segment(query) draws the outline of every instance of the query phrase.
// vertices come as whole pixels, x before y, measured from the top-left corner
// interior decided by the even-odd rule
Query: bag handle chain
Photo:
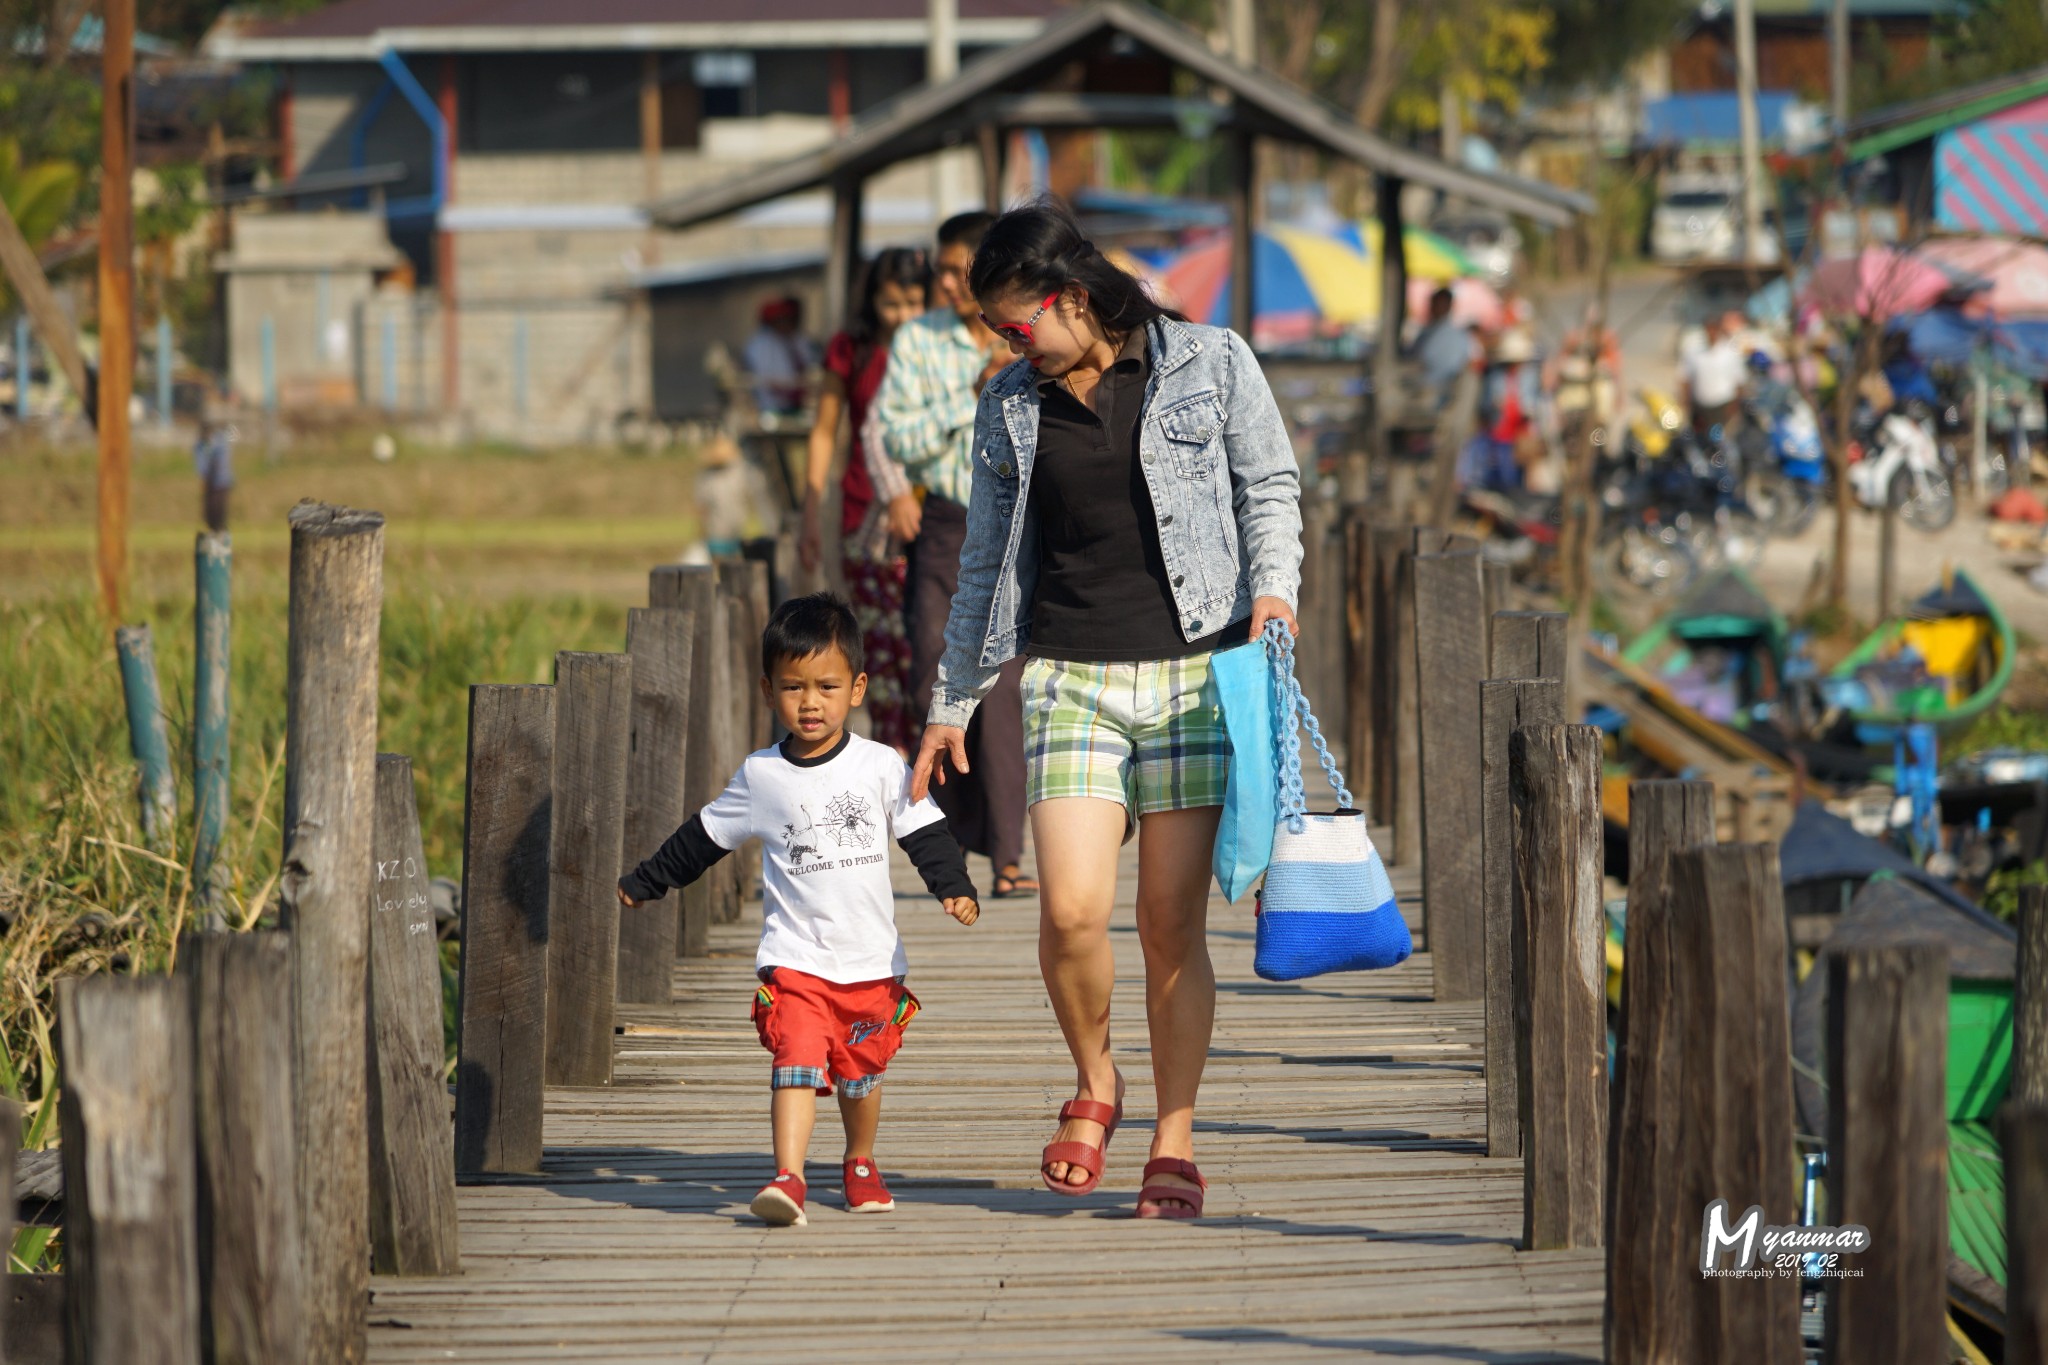
[[[1306,803],[1299,749],[1298,728],[1306,726],[1323,770],[1343,809],[1353,809],[1353,798],[1327,746],[1320,727],[1295,676],[1294,638],[1284,622],[1274,618],[1266,623],[1264,637],[1271,668],[1276,717],[1275,738],[1279,785],[1279,812],[1291,833],[1299,834],[1305,829]]]

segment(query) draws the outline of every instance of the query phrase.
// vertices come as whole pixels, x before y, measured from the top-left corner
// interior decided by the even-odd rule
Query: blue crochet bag
[[[1212,858],[1212,871],[1227,902],[1235,903],[1251,890],[1268,867],[1277,819],[1277,772],[1274,762],[1272,667],[1263,641],[1251,641],[1211,654],[1208,684],[1223,715],[1231,752],[1225,798]]]
[[[1369,838],[1366,815],[1356,808],[1294,674],[1294,641],[1283,623],[1270,622],[1265,635],[1272,685],[1277,778],[1277,823],[1256,915],[1255,972],[1264,980],[1287,981],[1333,972],[1387,968],[1408,959],[1413,943],[1381,859]],[[1297,728],[1304,725],[1342,808],[1330,814],[1311,814],[1306,811]]]

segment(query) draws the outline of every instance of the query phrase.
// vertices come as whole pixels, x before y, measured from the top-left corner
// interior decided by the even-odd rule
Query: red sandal
[[[1041,1157],[1041,1175],[1047,1188],[1058,1194],[1077,1197],[1091,1193],[1100,1184],[1107,1146],[1123,1116],[1123,1107],[1121,1099],[1113,1106],[1097,1101],[1076,1098],[1063,1103],[1058,1115],[1062,1122],[1072,1119],[1101,1123],[1105,1130],[1100,1145],[1074,1140],[1053,1142],[1043,1149]],[[1078,1185],[1051,1177],[1049,1166],[1057,1162],[1080,1167],[1090,1176],[1085,1183]]]
[[[1147,1183],[1141,1188],[1136,1214],[1139,1219],[1162,1219],[1191,1220],[1201,1216],[1207,1185],[1194,1162],[1180,1158],[1163,1157],[1150,1160],[1144,1168],[1143,1177],[1149,1183],[1155,1175],[1173,1174],[1194,1182],[1196,1188]],[[1163,1201],[1175,1201],[1172,1205]]]

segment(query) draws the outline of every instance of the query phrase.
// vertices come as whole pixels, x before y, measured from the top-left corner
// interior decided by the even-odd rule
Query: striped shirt
[[[910,481],[963,507],[968,504],[971,484],[972,439],[978,396],[975,385],[990,355],[975,340],[968,324],[949,308],[941,308],[917,317],[897,328],[883,382],[873,404],[872,416],[883,452],[903,468]]]

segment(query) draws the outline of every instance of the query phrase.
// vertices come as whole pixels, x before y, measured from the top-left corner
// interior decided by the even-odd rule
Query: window
[[[704,118],[726,118],[749,117],[754,113],[755,62],[752,53],[707,51],[695,54],[692,63],[692,75],[700,92],[701,112]]]

